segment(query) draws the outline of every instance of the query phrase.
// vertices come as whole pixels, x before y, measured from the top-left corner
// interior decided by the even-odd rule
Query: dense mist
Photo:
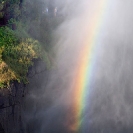
[[[133,28],[132,24],[133,16],[132,0],[125,1],[117,0],[84,0],[80,1],[72,0],[64,0],[66,1],[57,0],[52,7],[57,8],[57,16],[63,16],[63,20],[59,26],[53,31],[53,36],[52,45],[55,56],[53,66],[48,72],[42,72],[40,77],[36,76],[32,79],[32,83],[28,86],[29,90],[29,94],[25,100],[26,102],[23,113],[25,123],[24,126],[26,133],[101,133],[132,133],[133,131],[133,82],[132,83],[133,75]],[[88,98],[85,104],[85,113],[81,119],[82,123],[82,129],[78,130],[73,130],[69,128],[73,121],[73,115],[70,111],[73,103],[73,87],[76,82],[74,78],[76,74],[75,70],[80,64],[78,57],[86,40],[89,30],[93,30],[90,25],[93,23],[94,16],[100,11],[104,13],[97,20],[98,30],[93,34],[97,33],[95,48],[95,59],[94,57],[95,67],[92,73],[91,86]],[[99,9],[100,3],[104,4],[103,8]],[[46,4],[44,8],[47,8]]]

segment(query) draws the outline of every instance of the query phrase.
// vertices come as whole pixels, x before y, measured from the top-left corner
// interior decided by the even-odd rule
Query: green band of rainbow
[[[81,130],[83,121],[82,118],[83,112],[84,114],[86,103],[87,105],[87,100],[90,94],[89,95],[91,88],[90,89],[91,82],[91,78],[93,74],[93,70],[95,62],[94,63],[95,59],[96,53],[95,53],[98,46],[98,42],[97,42],[99,37],[99,33],[101,29],[103,21],[103,17],[105,17],[106,10],[107,6],[107,4],[109,0],[97,0],[93,3],[97,5],[94,10],[93,18],[90,19],[89,26],[85,29],[88,29],[88,33],[86,37],[87,39],[83,42],[81,51],[78,58],[79,65],[76,70],[76,75],[75,84],[73,90],[74,90],[73,93],[74,97],[73,110],[74,119],[75,119],[72,125],[71,124],[71,129],[77,132],[82,132]]]

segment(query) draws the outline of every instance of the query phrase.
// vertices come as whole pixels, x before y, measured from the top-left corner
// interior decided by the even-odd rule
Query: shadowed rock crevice
[[[5,132],[0,122],[0,133],[5,133]]]

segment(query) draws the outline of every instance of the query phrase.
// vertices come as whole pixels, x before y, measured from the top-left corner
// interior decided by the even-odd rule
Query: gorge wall
[[[30,108],[32,109],[32,105],[35,105],[31,103],[29,107],[26,107],[26,100],[29,95],[30,95],[31,89],[33,92],[36,87],[38,84],[38,89],[40,85],[41,86],[42,83],[47,82],[48,73],[50,73],[46,69],[45,63],[39,60],[36,60],[34,66],[29,69],[28,77],[29,81],[29,84],[25,85],[21,83],[21,84],[14,82],[12,83],[10,88],[5,88],[0,90],[0,133],[25,133],[25,129],[24,126],[25,120],[23,119],[25,107],[29,109]]]

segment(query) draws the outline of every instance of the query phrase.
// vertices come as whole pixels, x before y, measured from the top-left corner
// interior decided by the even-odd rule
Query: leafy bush
[[[5,47],[12,46],[13,45],[17,45],[19,40],[15,37],[15,35],[14,31],[10,29],[7,27],[1,27],[0,30],[0,47],[4,46]]]
[[[43,58],[47,63],[47,67],[49,67],[49,60],[48,60],[46,52],[43,50],[42,50],[41,46],[37,40],[34,40],[30,38],[24,39],[16,38],[15,33],[14,31],[6,27],[2,28],[0,28],[0,88],[5,87],[9,85],[11,81],[16,80],[19,82],[27,83],[28,81],[26,77],[27,75],[29,66],[33,65],[33,59],[38,58]]]

